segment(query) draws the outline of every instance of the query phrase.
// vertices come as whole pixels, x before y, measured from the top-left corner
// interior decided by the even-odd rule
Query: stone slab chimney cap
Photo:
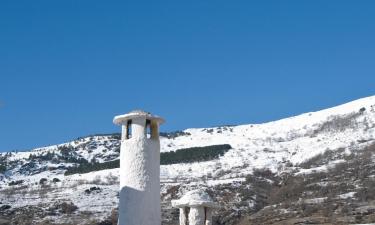
[[[164,119],[156,115],[152,115],[151,113],[143,111],[144,110],[134,110],[126,114],[120,115],[114,117],[113,121],[116,125],[120,125],[126,123],[126,121],[137,118],[145,118],[151,120],[155,120],[160,124],[164,123],[165,121]]]
[[[177,208],[188,207],[200,206],[212,208],[218,208],[219,206],[217,203],[213,202],[212,198],[203,190],[194,190],[186,193],[181,199],[177,200],[172,200],[172,206]]]

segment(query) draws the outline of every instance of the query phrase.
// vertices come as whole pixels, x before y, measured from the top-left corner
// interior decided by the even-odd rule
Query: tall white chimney
[[[122,133],[120,159],[120,193],[119,216],[119,225],[161,225],[161,219],[160,184],[160,152],[159,125],[163,123],[164,119],[146,112],[137,110],[124,115],[119,115],[114,118],[114,123],[122,126]]]

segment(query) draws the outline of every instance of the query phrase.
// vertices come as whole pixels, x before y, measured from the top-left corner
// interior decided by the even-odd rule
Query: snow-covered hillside
[[[161,175],[163,179],[179,177],[184,178],[190,178],[199,177],[210,174],[216,174],[222,171],[231,171],[228,175],[222,177],[241,177],[251,172],[253,168],[261,168],[266,167],[276,171],[286,163],[289,162],[296,165],[326,151],[342,148],[347,148],[347,155],[351,151],[368,144],[375,139],[375,97],[369,97],[329,109],[316,112],[306,113],[298,116],[263,124],[255,124],[236,126],[231,126],[197,129],[188,129],[183,132],[191,134],[171,139],[162,138],[162,151],[172,151],[181,148],[219,144],[229,144],[234,148],[219,159],[214,161],[199,163],[162,166]]]
[[[275,173],[280,174],[291,171],[296,174],[309,173],[313,169],[299,168],[300,164],[310,159],[326,152],[337,152],[342,156],[349,155],[375,142],[375,96],[365,98],[332,108],[316,112],[312,112],[289,118],[263,124],[253,124],[234,126],[224,126],[208,128],[192,128],[170,135],[162,135],[161,140],[161,152],[168,152],[186,148],[225,144],[229,144],[233,148],[218,158],[208,161],[188,163],[181,163],[161,166],[162,196],[168,196],[168,188],[176,184],[188,187],[179,189],[179,194],[187,190],[189,185],[213,186],[225,184],[237,184],[245,181],[247,176],[252,173],[254,169],[267,168]],[[117,203],[117,178],[119,173],[118,169],[103,170],[84,174],[63,175],[67,168],[75,166],[83,162],[92,162],[101,163],[108,162],[118,159],[120,145],[119,134],[107,135],[90,136],[62,144],[35,149],[29,152],[7,153],[0,154],[0,162],[6,165],[6,169],[0,177],[0,203],[9,205],[13,208],[47,204],[52,201],[64,200],[74,202],[80,212],[92,211],[98,219],[108,216]],[[314,170],[323,170],[340,162],[341,158],[336,157]],[[16,187],[20,189],[11,195],[5,191]],[[45,193],[41,193],[43,187],[49,189]],[[100,188],[90,191],[93,186]],[[44,177],[48,181],[41,181]],[[46,216],[53,218],[53,214]],[[165,198],[173,198],[172,195]]]

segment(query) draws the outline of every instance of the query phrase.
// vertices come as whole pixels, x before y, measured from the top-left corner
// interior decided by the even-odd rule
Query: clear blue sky
[[[0,2],[0,151],[23,150],[52,144],[56,144],[89,134],[119,132],[119,128],[112,124],[113,116],[138,108],[153,112],[166,118],[167,122],[161,129],[165,131],[179,130],[191,127],[206,127],[224,124],[259,123],[329,107],[362,97],[375,95],[375,1],[369,1],[222,1],[218,0],[166,1],[97,1],[93,0],[37,1],[4,0]]]

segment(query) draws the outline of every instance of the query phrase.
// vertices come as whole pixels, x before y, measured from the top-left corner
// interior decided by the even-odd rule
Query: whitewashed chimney
[[[180,225],[212,225],[212,213],[215,208],[218,208],[218,204],[214,202],[211,198],[205,191],[201,190],[194,190],[186,193],[181,199],[177,200],[172,200],[172,206],[180,209],[180,216],[179,214],[180,221]]]
[[[122,132],[120,158],[120,192],[119,215],[119,225],[161,225],[161,219],[160,184],[160,152],[159,125],[165,121],[162,118],[143,111],[136,110],[124,115],[119,115],[114,118],[114,123],[122,126]]]

